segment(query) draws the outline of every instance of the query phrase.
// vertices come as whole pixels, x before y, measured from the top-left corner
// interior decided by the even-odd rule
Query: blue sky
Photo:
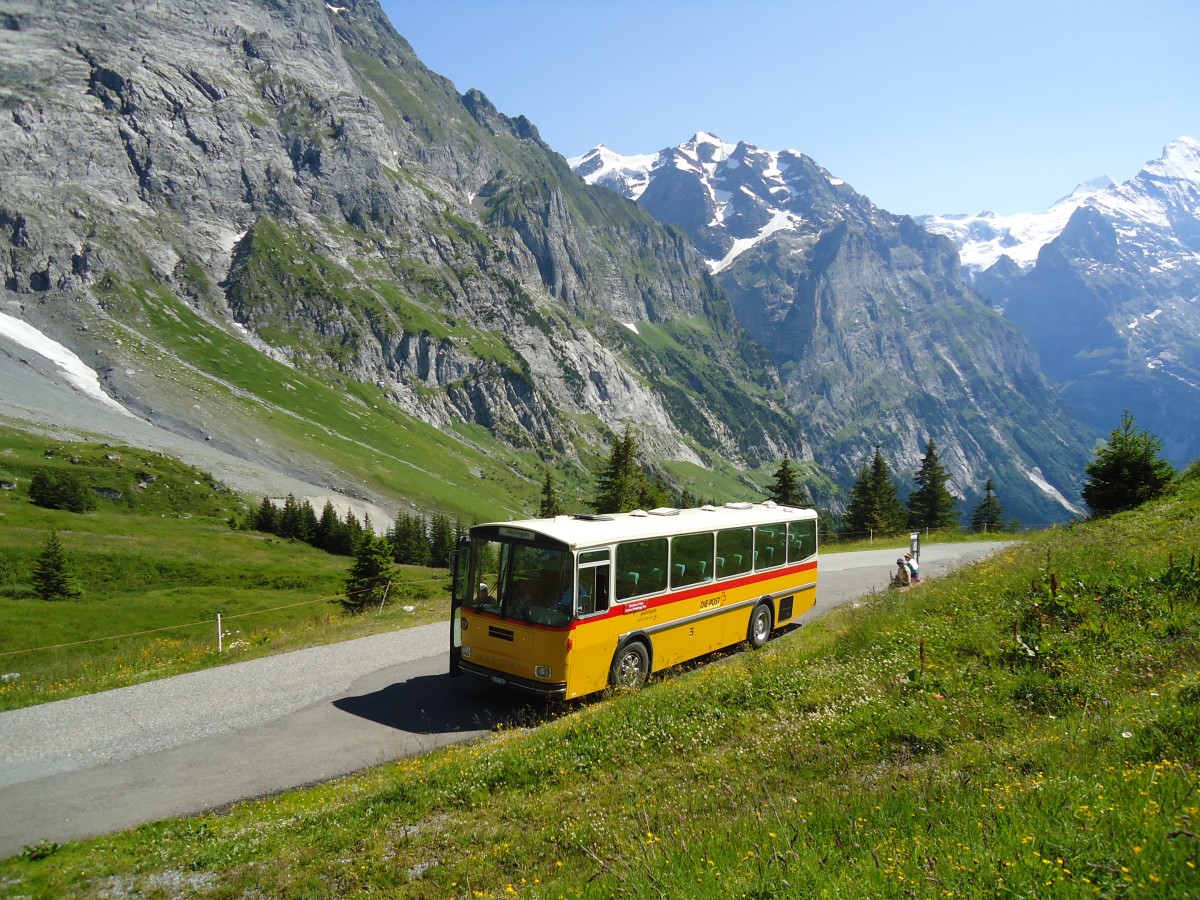
[[[518,0],[381,0],[392,22],[428,67],[450,79],[460,92],[478,87],[508,116],[527,115],[550,146],[569,158],[602,143],[622,154],[653,152],[707,130],[728,142],[743,140],[768,150],[799,149],[885,209],[900,213],[1040,212],[1085,180],[1102,174],[1124,182],[1178,136],[1200,137],[1200,4],[1192,0],[1157,0],[1153,3],[1059,0],[892,2],[885,0],[759,0],[755,2]]]

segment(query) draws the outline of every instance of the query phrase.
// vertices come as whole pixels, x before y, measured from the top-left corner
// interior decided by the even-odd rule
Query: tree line
[[[902,501],[895,479],[878,445],[870,463],[863,466],[851,490],[848,505],[838,535],[895,534],[911,529],[931,530],[961,526],[957,502],[948,487],[951,476],[941,462],[935,441],[929,438],[908,499]],[[1135,428],[1132,415],[1126,410],[1119,425],[1086,468],[1082,497],[1093,516],[1104,516],[1135,507],[1166,492],[1174,477],[1174,468],[1159,456],[1164,446],[1157,437]],[[607,460],[598,475],[590,504],[593,512],[601,514],[672,504],[683,508],[700,502],[687,492],[674,492],[657,476],[650,476],[639,459],[637,440],[628,424],[622,434],[611,437]],[[785,454],[768,487],[768,498],[782,505],[805,507],[814,504],[790,458]],[[985,479],[980,500],[971,513],[967,527],[973,531],[1002,531],[1014,529],[1018,523],[1006,519],[992,477]],[[561,515],[563,506],[549,469],[543,483],[540,516]],[[832,515],[822,515],[822,531],[832,536]]]
[[[318,517],[308,500],[299,501],[290,493],[281,507],[265,497],[240,526],[300,541],[331,553],[354,557],[342,604],[348,611],[360,611],[384,598],[394,564],[449,568],[458,538],[466,532],[463,524],[444,515],[401,514],[387,531],[377,536],[368,517],[360,519],[349,509],[341,518],[329,500]],[[878,445],[871,463],[862,468],[852,490],[841,534],[894,534],[911,528],[942,528],[958,524],[955,500],[946,487],[950,476],[939,459],[935,442],[930,439],[907,502],[902,502],[891,472]],[[1167,493],[1175,477],[1174,467],[1160,457],[1164,445],[1156,436],[1135,428],[1128,410],[1086,469],[1082,496],[1093,517],[1103,517],[1135,507]],[[700,504],[698,496],[670,488],[660,476],[650,477],[640,461],[636,437],[628,425],[622,434],[612,437],[608,459],[598,475],[591,506],[598,515],[673,504],[682,508]],[[33,579],[37,596],[47,600],[77,599],[80,595],[56,531],[51,533],[36,562]],[[50,508],[85,512],[94,502],[78,478],[45,473],[31,479],[31,501]],[[785,455],[768,486],[769,498],[782,505],[807,506],[813,503],[790,459]],[[1007,528],[991,477],[971,518],[972,530]],[[546,470],[539,513],[546,518],[565,512],[550,470]],[[833,517],[822,516],[822,530],[829,536],[827,521]]]
[[[264,532],[288,539],[297,540],[336,555],[351,556],[356,554],[366,536],[383,540],[387,552],[395,563],[442,568],[449,568],[457,538],[466,530],[460,521],[451,522],[447,515],[399,514],[391,528],[377,535],[368,515],[361,520],[350,509],[340,518],[331,501],[326,501],[319,518],[308,499],[300,501],[290,493],[280,507],[266,496],[242,524],[244,529]]]

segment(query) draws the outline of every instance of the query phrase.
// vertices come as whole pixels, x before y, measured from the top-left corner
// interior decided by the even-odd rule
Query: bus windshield
[[[575,598],[572,555],[565,551],[501,539],[473,540],[471,566],[473,590],[464,603],[464,608],[540,625],[565,625],[574,616]]]

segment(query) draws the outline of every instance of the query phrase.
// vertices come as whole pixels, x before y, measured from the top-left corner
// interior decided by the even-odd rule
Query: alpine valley
[[[738,321],[775,361],[789,408],[801,424],[817,459],[846,484],[880,446],[892,469],[903,477],[918,468],[928,439],[934,438],[955,494],[972,499],[990,476],[1003,488],[1005,508],[1024,522],[1050,521],[1071,509],[1094,434],[1062,406],[1042,375],[1034,352],[1018,327],[991,309],[963,280],[956,246],[910,219],[883,211],[808,157],[793,150],[771,152],[701,133],[690,141],[652,155],[620,156],[601,146],[569,162],[588,183],[610,188],[690,236],[724,290]]]
[[[268,0],[38,3],[6,0],[0,8],[0,381],[0,425],[135,443],[208,466],[219,479],[250,492],[335,493],[384,511],[401,505],[483,519],[532,514],[548,466],[573,509],[583,508],[612,435],[631,425],[658,474],[677,487],[718,501],[763,496],[761,487],[785,453],[798,462],[819,504],[836,509],[877,444],[907,484],[932,437],[965,505],[993,478],[1008,516],[1035,525],[1075,515],[1082,472],[1097,434],[1114,425],[1120,409],[1080,406],[1088,427],[1059,402],[1022,330],[1042,295],[1007,292],[1038,279],[1018,266],[989,304],[964,282],[955,243],[910,219],[885,213],[799,152],[769,153],[704,136],[633,164],[599,149],[571,165],[542,141],[533,122],[501,113],[476,89],[463,94],[420,62],[374,0]],[[1095,209],[1063,230],[1062,258],[1110,240]],[[1078,377],[1052,365],[1040,336],[1031,337],[1056,384]],[[1138,313],[1139,339],[1168,316]]]

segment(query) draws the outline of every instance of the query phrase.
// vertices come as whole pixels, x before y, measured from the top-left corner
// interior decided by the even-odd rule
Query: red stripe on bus
[[[560,627],[530,623],[514,618],[503,618],[496,614],[474,611],[464,606],[464,610],[482,618],[512,625],[522,625],[539,630],[556,631],[566,631],[594,623],[703,596],[774,580],[783,577],[817,569],[818,563],[814,560],[793,566],[786,566],[714,582],[710,581],[683,589],[627,599],[611,606],[603,615],[591,615],[583,619],[577,619]],[[629,604],[637,604],[636,608],[629,609]],[[798,585],[799,590],[811,585]]]

